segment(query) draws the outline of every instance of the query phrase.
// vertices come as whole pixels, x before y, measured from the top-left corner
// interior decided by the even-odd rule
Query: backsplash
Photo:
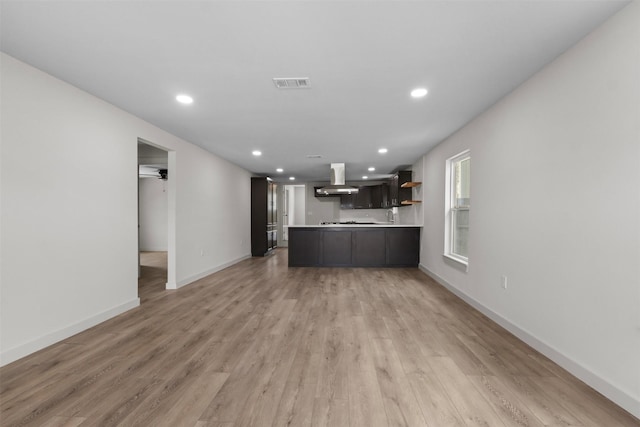
[[[368,220],[376,222],[387,222],[387,211],[391,209],[349,209],[345,210],[340,208],[339,213],[339,218],[336,218],[340,221],[359,221]]]

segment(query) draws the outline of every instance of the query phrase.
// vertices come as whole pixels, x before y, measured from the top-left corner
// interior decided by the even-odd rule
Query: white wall
[[[502,324],[636,416],[640,414],[640,28],[640,2],[634,2],[485,113],[424,156],[424,225],[420,266]],[[471,179],[470,258],[468,274],[443,260],[445,159],[467,149],[471,149]],[[508,290],[500,289],[500,275],[508,276]]]
[[[169,166],[172,171],[168,184],[175,197],[170,202],[169,220],[175,220],[175,230],[168,234],[176,249],[173,286],[177,287],[248,256],[250,252],[250,176],[248,172],[88,94],[8,56],[1,53],[1,169],[0,326],[0,363],[5,364],[138,305],[137,280],[137,143],[139,137],[170,150]]]
[[[167,251],[168,245],[168,203],[167,182],[156,178],[139,178],[139,233],[140,238],[139,243],[139,247],[141,251]]]

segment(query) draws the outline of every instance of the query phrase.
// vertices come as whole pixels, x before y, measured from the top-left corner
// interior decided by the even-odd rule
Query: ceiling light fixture
[[[191,96],[183,94],[180,94],[176,96],[176,100],[181,103],[184,104],[191,104],[193,103],[193,99]]]
[[[386,148],[380,148],[378,151],[378,153],[383,154],[387,153],[388,151],[388,149]]]
[[[253,152],[252,150],[252,154],[255,156],[261,156],[262,154],[262,152],[258,150],[254,150]]]
[[[370,167],[369,166],[368,171],[371,172],[375,171],[375,167]]]
[[[362,176],[363,181],[364,180],[367,180],[368,178],[368,176]]]
[[[276,172],[281,173],[283,172],[283,169],[282,168],[278,168],[277,167]]]
[[[294,179],[295,181],[295,177],[291,176],[290,175],[289,180],[293,181]]]
[[[417,88],[411,91],[411,96],[414,98],[419,98],[423,97],[427,95],[428,91],[426,88]]]

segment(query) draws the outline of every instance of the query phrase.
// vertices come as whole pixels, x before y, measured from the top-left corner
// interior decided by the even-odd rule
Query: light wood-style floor
[[[415,269],[341,269],[287,268],[287,251],[280,248],[274,256],[250,259],[176,291],[165,291],[161,255],[144,270],[140,290],[142,306],[1,369],[1,425],[68,426],[273,426],[433,426],[639,426],[640,422],[484,317]]]

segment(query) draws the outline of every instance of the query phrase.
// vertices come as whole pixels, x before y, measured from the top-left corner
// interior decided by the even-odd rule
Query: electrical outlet
[[[505,290],[507,289],[508,285],[508,281],[507,276],[503,275],[501,277],[501,288]]]

